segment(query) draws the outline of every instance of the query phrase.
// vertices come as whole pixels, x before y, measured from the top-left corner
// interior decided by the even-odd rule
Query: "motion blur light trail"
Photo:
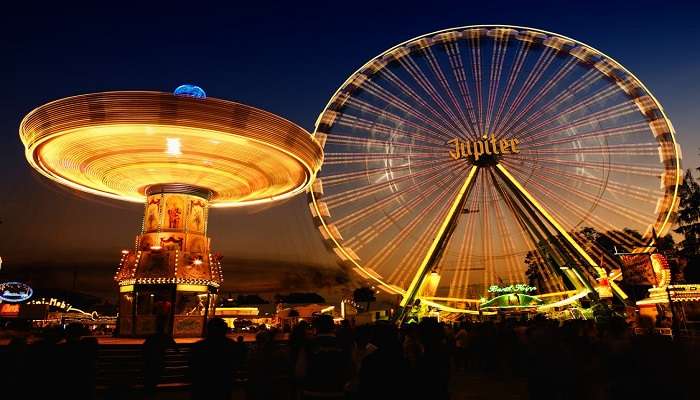
[[[663,236],[674,222],[680,177],[680,153],[672,126],[658,101],[632,73],[603,53],[573,39],[541,30],[512,26],[487,25],[460,27],[431,33],[403,42],[367,62],[346,80],[330,100],[316,122],[315,136],[324,144],[325,162],[310,190],[310,206],[324,239],[345,263],[383,290],[403,296],[403,303],[411,303],[412,296],[449,311],[475,312],[492,285],[534,284],[537,296],[550,304],[562,305],[577,299],[608,281],[607,274],[617,267],[615,256],[595,242],[595,235],[605,234],[630,251],[649,245],[654,231]],[[452,223],[442,224],[452,217],[448,206],[460,199],[459,192],[473,165],[479,168]],[[611,289],[624,301],[627,296],[610,280]],[[438,285],[423,285],[429,275]]]

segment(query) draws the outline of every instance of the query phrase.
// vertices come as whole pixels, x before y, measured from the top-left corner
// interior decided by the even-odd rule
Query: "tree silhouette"
[[[526,255],[524,262],[527,267],[525,274],[528,280],[528,284],[535,287],[540,288],[544,287],[543,278],[538,267],[536,257],[533,251],[529,251]]]
[[[679,190],[680,203],[678,213],[677,228],[673,231],[683,235],[684,239],[679,244],[679,250],[680,254],[689,258],[696,256],[698,253],[698,245],[700,242],[700,187],[692,175],[691,171],[687,170]]]
[[[376,300],[375,294],[374,290],[369,287],[366,286],[355,289],[353,292],[353,300],[357,303],[367,303],[366,311],[369,311],[370,307],[370,303]]]
[[[700,262],[700,254],[699,250],[700,240],[700,186],[695,180],[690,170],[687,170],[679,189],[680,202],[678,211],[677,228],[673,231],[684,236],[678,245],[678,255],[687,261],[684,273],[686,282],[695,282],[700,281],[700,268],[697,267]]]

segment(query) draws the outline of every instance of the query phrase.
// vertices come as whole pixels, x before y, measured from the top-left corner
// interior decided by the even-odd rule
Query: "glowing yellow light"
[[[588,295],[592,291],[586,289],[573,296],[567,298],[556,302],[543,305],[538,307],[538,311],[542,311],[546,310],[550,308],[559,307],[563,306],[568,305]]]
[[[205,285],[183,284],[178,284],[176,287],[177,292],[178,291],[195,292],[207,292],[209,288]]]
[[[472,166],[463,184],[453,202],[442,224],[436,234],[434,239],[424,257],[406,292],[402,298],[400,305],[404,308],[417,289],[425,270],[427,267],[445,232],[449,226],[453,216],[456,212],[462,199],[470,185],[475,174],[478,169],[478,166]]]
[[[597,264],[557,221],[549,213],[507,170],[501,163],[495,164],[499,170],[527,199],[557,231],[586,261],[591,267],[598,268]],[[589,290],[590,288],[587,281],[581,280]]]
[[[202,260],[197,259],[192,262],[196,265],[200,265],[202,264]]]
[[[322,148],[309,133],[288,121],[267,112],[237,103],[211,98],[195,102],[165,93],[153,92],[107,92],[65,98],[44,105],[27,114],[20,126],[20,135],[25,147],[25,156],[32,167],[47,177],[63,185],[92,194],[139,203],[145,199],[145,190],[152,185],[173,183],[196,186],[210,190],[212,207],[231,207],[270,202],[290,197],[303,191],[313,180],[323,160]],[[93,118],[93,109],[101,109],[101,118]],[[164,109],[178,109],[177,113],[162,113]]]
[[[181,147],[181,143],[179,138],[166,138],[167,147],[166,152],[167,154],[172,155],[182,155]]]

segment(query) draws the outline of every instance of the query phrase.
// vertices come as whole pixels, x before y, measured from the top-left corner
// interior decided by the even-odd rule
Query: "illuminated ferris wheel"
[[[337,90],[317,120],[315,135],[324,144],[325,162],[309,194],[311,211],[325,240],[342,261],[379,288],[402,296],[401,306],[415,305],[415,300],[450,312],[477,312],[496,290],[531,290],[528,306],[544,308],[564,305],[589,294],[614,294],[623,301],[628,297],[615,281],[619,262],[605,242],[630,251],[649,245],[654,235],[668,232],[678,204],[677,188],[680,178],[680,155],[673,128],[659,103],[635,76],[605,54],[572,39],[536,29],[511,26],[467,26],[427,34],[395,46],[366,63]]]

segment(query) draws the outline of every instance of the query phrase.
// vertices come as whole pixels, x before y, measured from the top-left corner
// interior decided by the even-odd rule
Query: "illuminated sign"
[[[70,311],[76,309],[70,304],[65,302],[65,301],[54,298],[48,299],[43,298],[31,301],[27,304],[32,304],[47,305],[51,307],[55,307],[61,309],[65,311]]]
[[[512,284],[508,286],[501,287],[497,285],[491,285],[488,290],[489,293],[509,293],[522,292],[526,293],[535,291],[536,287],[523,284],[516,284],[514,285]]]
[[[504,309],[527,308],[537,307],[543,303],[543,301],[534,296],[518,293],[511,293],[498,296],[481,304],[479,309]]]
[[[453,147],[449,152],[451,158],[457,160],[461,158],[472,159],[476,162],[483,155],[499,155],[515,153],[516,154],[520,153],[518,146],[520,142],[517,138],[509,139],[504,138],[498,139],[492,134],[490,138],[486,135],[482,136],[482,140],[463,140],[455,138],[446,142]]]
[[[678,285],[669,285],[668,287],[669,293],[672,301],[676,302],[681,301],[700,301],[700,284],[680,284]]]
[[[13,303],[17,303],[25,301],[32,297],[33,291],[31,287],[23,283],[19,282],[5,282],[0,284],[0,300],[7,302]]]
[[[215,311],[215,315],[232,316],[255,316],[259,315],[259,309],[256,307],[217,307]]]
[[[3,303],[5,304],[0,304],[0,317],[17,317],[19,314],[19,310],[20,306],[19,304],[15,304]]]

